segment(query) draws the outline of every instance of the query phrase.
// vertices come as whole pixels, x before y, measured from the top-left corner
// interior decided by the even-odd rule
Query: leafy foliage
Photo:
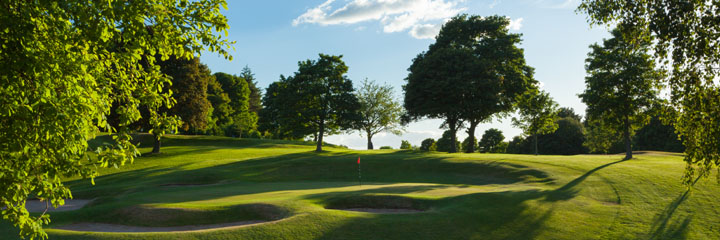
[[[538,136],[538,141],[540,146],[539,151],[540,154],[558,155],[571,155],[587,153],[587,150],[583,144],[586,142],[585,131],[583,124],[574,117],[568,117],[558,118],[556,121],[557,129],[551,133],[543,134]]]
[[[720,107],[720,88],[716,80],[720,70],[717,66],[720,56],[720,23],[718,25],[720,2],[716,1],[690,0],[651,0],[638,4],[632,0],[584,0],[578,9],[587,13],[592,24],[601,24],[618,23],[626,27],[633,33],[653,36],[656,41],[652,43],[655,57],[663,62],[660,66],[670,70],[669,82],[671,97],[671,101],[678,110],[678,115],[674,118],[676,131],[680,136],[686,148],[685,160],[687,164],[684,181],[687,184],[693,184],[696,175],[707,176],[712,168],[720,165]]]
[[[648,110],[657,99],[658,82],[663,78],[664,74],[656,70],[654,61],[648,53],[651,39],[647,37],[642,38],[638,35],[624,34],[620,29],[616,29],[611,32],[613,37],[604,41],[602,46],[595,44],[591,45],[592,51],[588,56],[586,68],[588,73],[586,80],[586,90],[580,96],[582,100],[588,107],[586,111],[588,119],[601,119],[605,126],[616,129],[623,134],[627,160],[632,158],[631,138],[634,130],[645,124],[649,120]]]
[[[405,140],[402,140],[401,142],[400,149],[408,149],[406,150],[412,149],[412,146],[410,142]]]
[[[206,129],[208,117],[211,105],[207,98],[207,88],[210,77],[210,71],[205,65],[200,63],[198,58],[185,59],[172,56],[164,61],[158,61],[162,72],[170,77],[172,84],[170,88],[173,97],[177,102],[168,112],[172,115],[180,117],[182,124],[180,128],[184,131],[202,131]]]
[[[590,152],[595,153],[602,153],[606,154],[609,153],[613,143],[619,140],[618,136],[615,129],[607,127],[602,120],[595,119],[591,119],[587,121],[585,130],[586,140],[583,145],[588,148]]]
[[[0,10],[0,109],[0,197],[1,215],[19,228],[21,237],[46,237],[41,226],[49,222],[49,215],[30,216],[24,205],[29,195],[48,201],[54,206],[63,205],[63,199],[72,197],[71,192],[61,181],[64,177],[79,176],[93,179],[98,167],[119,166],[133,161],[138,152],[130,142],[131,130],[128,126],[140,118],[139,106],[149,107],[155,123],[166,123],[156,110],[162,106],[169,107],[173,102],[170,93],[161,91],[170,81],[166,75],[162,74],[154,59],[143,57],[159,55],[163,61],[173,56],[190,58],[206,49],[230,57],[226,49],[232,44],[215,33],[228,30],[226,18],[219,12],[226,2],[219,0],[186,1],[151,0],[147,1],[5,1]],[[99,128],[107,129],[113,132],[114,143],[96,149],[96,157],[89,157],[87,141],[95,136]],[[110,127],[106,120],[112,105],[117,105],[118,127]]]
[[[657,116],[653,116],[648,124],[637,130],[633,140],[634,144],[634,149],[639,150],[652,150],[657,151],[680,152],[684,152],[684,147],[678,136],[675,132],[674,126],[670,124],[666,124]]]
[[[463,149],[465,153],[472,153],[478,150],[478,142],[474,140],[476,139],[473,137],[468,136],[462,141],[461,145],[461,149]]]
[[[557,104],[544,90],[539,92],[528,92],[522,96],[518,103],[519,109],[519,116],[512,119],[513,125],[520,128],[528,135],[534,136],[535,140],[535,149],[534,153],[538,155],[538,135],[553,132],[557,129],[557,124],[555,120],[557,116]]]
[[[395,100],[392,86],[386,85],[381,86],[373,81],[365,79],[360,87],[355,94],[360,105],[359,113],[361,118],[355,124],[355,128],[362,134],[364,133],[367,138],[368,144],[368,149],[373,149],[372,138],[374,135],[382,132],[389,132],[398,135],[402,133],[403,129],[401,123],[401,117],[404,113],[402,106]]]
[[[228,105],[230,108],[229,116],[225,120],[220,122],[220,127],[224,132],[226,136],[240,137],[245,133],[257,128],[258,116],[249,110],[250,102],[250,89],[246,80],[242,77],[220,72],[213,74],[225,94],[226,93],[229,100]]]
[[[421,142],[420,150],[425,151],[436,151],[437,149],[436,141],[435,140],[431,138],[427,138]]]
[[[279,132],[278,135],[303,136],[310,134],[315,134],[317,143],[316,151],[322,151],[323,135],[349,129],[360,119],[358,100],[354,94],[352,83],[345,75],[349,69],[342,60],[342,56],[334,56],[319,54],[319,59],[302,61],[298,63],[299,70],[293,76],[287,77],[281,76],[280,81],[271,84],[263,101],[264,106],[262,117],[266,118],[263,129]]]
[[[491,115],[511,111],[518,96],[530,89],[534,89],[533,69],[525,64],[523,50],[517,47],[521,40],[519,34],[509,34],[507,28],[509,22],[508,18],[501,16],[493,16],[487,17],[460,15],[453,18],[443,26],[434,44],[430,45],[429,50],[418,55],[409,69],[410,73],[407,78],[407,83],[404,87],[405,93],[405,107],[410,118],[430,117],[444,119],[444,124],[454,135],[465,119],[469,122],[468,135],[472,138],[470,142],[475,142],[474,131],[479,123],[490,120]],[[456,141],[454,136],[451,145]],[[474,152],[474,148],[466,151]],[[470,148],[475,144],[469,144]]]
[[[257,86],[257,82],[254,74],[251,69],[246,65],[242,70],[240,77],[246,80],[248,87],[250,91],[248,100],[249,102],[248,110],[258,115],[262,108],[262,104],[261,100],[262,92]]]
[[[444,152],[453,153],[459,152],[461,149],[461,145],[459,141],[455,140],[454,134],[451,130],[447,130],[445,131],[444,131],[442,136],[436,143],[436,150],[440,152]],[[452,142],[454,139],[456,142]]]
[[[496,152],[499,144],[502,143],[505,137],[504,136],[500,130],[493,128],[486,130],[478,144],[481,152],[487,152],[492,153]]]

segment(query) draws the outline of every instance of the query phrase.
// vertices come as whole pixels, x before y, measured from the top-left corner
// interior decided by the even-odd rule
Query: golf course
[[[690,192],[680,181],[685,165],[680,154],[657,152],[636,152],[634,159],[622,161],[622,155],[537,156],[532,155],[443,153],[402,150],[359,151],[327,146],[323,153],[315,153],[313,143],[287,141],[198,136],[166,135],[162,154],[150,154],[151,136],[146,135],[140,149],[143,155],[132,164],[103,170],[93,186],[89,179],[66,179],[75,200],[91,200],[88,204],[77,210],[51,212],[52,222],[45,228],[51,239],[719,239],[720,207],[717,200],[720,196],[720,187],[713,178],[699,180]],[[17,238],[17,230],[4,221],[0,227],[0,235],[5,239]],[[358,156],[361,160],[362,186],[358,180]],[[100,145],[102,138],[90,143]]]

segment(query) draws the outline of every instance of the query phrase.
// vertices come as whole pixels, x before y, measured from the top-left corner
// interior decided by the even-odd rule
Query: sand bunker
[[[47,203],[47,205],[45,201],[35,200],[28,200],[26,203],[26,207],[29,212],[41,212],[45,211],[46,207],[48,205],[48,212],[53,212],[68,211],[80,209],[92,201],[93,200],[71,199],[66,199],[65,204],[54,209],[51,203]]]
[[[333,209],[336,210],[350,211],[361,212],[371,213],[384,214],[399,214],[416,213],[425,212],[421,210],[411,209],[399,209],[377,208],[347,208],[345,209]]]
[[[114,224],[94,223],[78,223],[55,227],[54,229],[89,232],[116,232],[120,233],[125,232],[181,232],[196,231],[211,230],[228,229],[255,225],[268,222],[266,221],[241,221],[239,222],[226,223],[203,225],[175,226],[173,227],[153,227],[131,226]]]

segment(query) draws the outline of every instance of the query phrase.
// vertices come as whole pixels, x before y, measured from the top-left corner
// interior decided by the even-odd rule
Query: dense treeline
[[[321,150],[323,136],[354,131],[368,138],[368,149],[373,149],[372,137],[381,132],[402,134],[404,124],[425,117],[444,119],[444,133],[440,139],[426,139],[417,147],[404,140],[400,149],[417,149],[426,151],[543,154],[568,155],[590,153],[616,153],[636,150],[683,151],[683,146],[674,131],[673,126],[661,120],[660,113],[672,109],[659,110],[657,106],[661,106],[653,80],[665,74],[656,70],[647,53],[647,39],[641,39],[640,44],[629,45],[618,29],[611,31],[613,37],[600,44],[593,44],[587,60],[587,90],[579,97],[589,105],[585,120],[571,108],[560,108],[548,93],[537,88],[532,68],[525,64],[522,49],[516,47],[521,37],[507,32],[507,19],[497,16],[485,18],[475,16],[459,15],[446,24],[434,44],[413,61],[404,90],[404,105],[396,101],[392,87],[365,80],[357,90],[345,75],[348,69],[340,56],[320,55],[319,59],[298,62],[298,71],[269,85],[263,95],[251,70],[246,66],[238,76],[220,72],[213,73],[196,59],[172,59],[160,61],[161,71],[171,77],[173,83],[169,88],[178,104],[163,112],[182,121],[178,130],[181,134],[202,134],[238,137],[289,139],[311,139],[318,144],[317,151]],[[507,117],[510,112],[518,112],[512,124],[524,130],[524,134],[507,140],[500,130],[488,129],[479,140],[474,136],[478,123],[490,121],[494,117]],[[461,141],[454,136],[461,129],[465,129],[469,136]],[[151,123],[139,125],[141,129],[150,129]],[[624,66],[628,56],[635,63]],[[618,82],[607,85],[610,80]]]

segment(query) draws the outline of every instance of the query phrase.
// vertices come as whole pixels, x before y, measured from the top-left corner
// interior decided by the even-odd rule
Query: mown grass
[[[322,153],[313,153],[314,145],[296,142],[189,136],[170,136],[165,140],[162,154],[141,156],[134,164],[117,169],[104,169],[95,186],[90,185],[89,180],[67,179],[76,199],[96,199],[91,205],[77,211],[52,213],[52,227],[75,222],[95,222],[145,226],[174,226],[192,224],[206,224],[244,220],[282,220],[248,227],[210,231],[175,233],[84,233],[49,229],[50,239],[720,239],[720,186],[713,180],[700,180],[691,192],[680,183],[684,165],[681,156],[661,153],[641,154],[634,160],[620,161],[622,157],[613,155],[541,156],[498,154],[445,154],[392,150],[358,151],[329,147]],[[373,207],[421,209],[426,211],[410,214],[378,214],[337,210],[343,207]],[[1,224],[0,235],[13,240],[15,232],[8,224]],[[362,157],[363,186],[358,186],[356,158]],[[144,154],[151,148],[141,148]]]

